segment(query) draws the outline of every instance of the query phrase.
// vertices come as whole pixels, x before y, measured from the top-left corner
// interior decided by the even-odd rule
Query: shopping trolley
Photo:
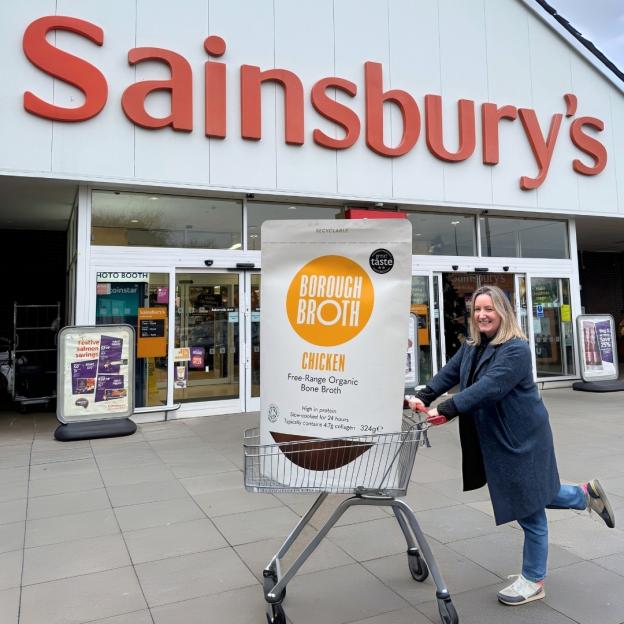
[[[300,439],[272,444],[261,444],[259,428],[249,429],[243,434],[245,490],[252,492],[279,493],[301,493],[320,492],[319,496],[289,535],[263,571],[263,587],[267,608],[267,624],[287,624],[283,604],[286,594],[286,586],[338,520],[349,507],[359,505],[390,506],[407,542],[408,567],[414,581],[423,582],[431,572],[435,584],[438,608],[443,624],[457,624],[458,618],[449,593],[427,541],[413,511],[404,501],[396,498],[406,494],[418,446],[429,445],[427,430],[430,424],[404,415],[401,432],[323,439]],[[342,502],[284,573],[281,568],[281,561],[330,493],[353,495]]]

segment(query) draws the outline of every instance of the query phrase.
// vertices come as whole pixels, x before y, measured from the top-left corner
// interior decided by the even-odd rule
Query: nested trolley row
[[[417,451],[420,446],[428,444],[427,423],[404,417],[401,432],[326,439],[307,439],[270,444],[261,444],[259,428],[249,429],[243,434],[245,489],[251,492],[278,493],[299,493],[320,492],[318,497],[289,535],[263,571],[268,624],[287,624],[283,604],[287,585],[334,525],[349,507],[358,505],[391,506],[407,544],[408,566],[413,579],[422,583],[431,572],[436,588],[436,596],[442,624],[457,624],[458,618],[450,596],[427,541],[412,509],[404,501],[396,499],[406,494]],[[353,494],[341,503],[286,571],[281,570],[281,561],[330,493]]]

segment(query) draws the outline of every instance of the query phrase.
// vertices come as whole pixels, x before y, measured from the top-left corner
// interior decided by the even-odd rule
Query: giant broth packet
[[[313,220],[266,221],[262,227],[261,338],[261,442],[286,451],[266,458],[263,469],[269,479],[291,486],[341,488],[376,486],[365,482],[395,474],[396,465],[391,456],[398,449],[382,448],[389,434],[401,431],[411,279],[411,224],[407,219]]]

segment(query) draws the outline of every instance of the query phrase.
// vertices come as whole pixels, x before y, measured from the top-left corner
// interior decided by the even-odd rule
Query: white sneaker
[[[517,577],[515,581],[510,585],[497,593],[498,600],[502,603],[507,605],[516,606],[532,601],[541,599],[545,597],[543,582],[534,582],[527,579],[521,575],[511,575],[507,578],[512,578]]]

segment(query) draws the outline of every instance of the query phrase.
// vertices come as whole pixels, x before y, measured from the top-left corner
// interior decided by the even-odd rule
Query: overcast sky
[[[546,0],[555,8],[559,14],[569,21],[583,36],[593,42],[620,70],[624,71],[624,0]]]

